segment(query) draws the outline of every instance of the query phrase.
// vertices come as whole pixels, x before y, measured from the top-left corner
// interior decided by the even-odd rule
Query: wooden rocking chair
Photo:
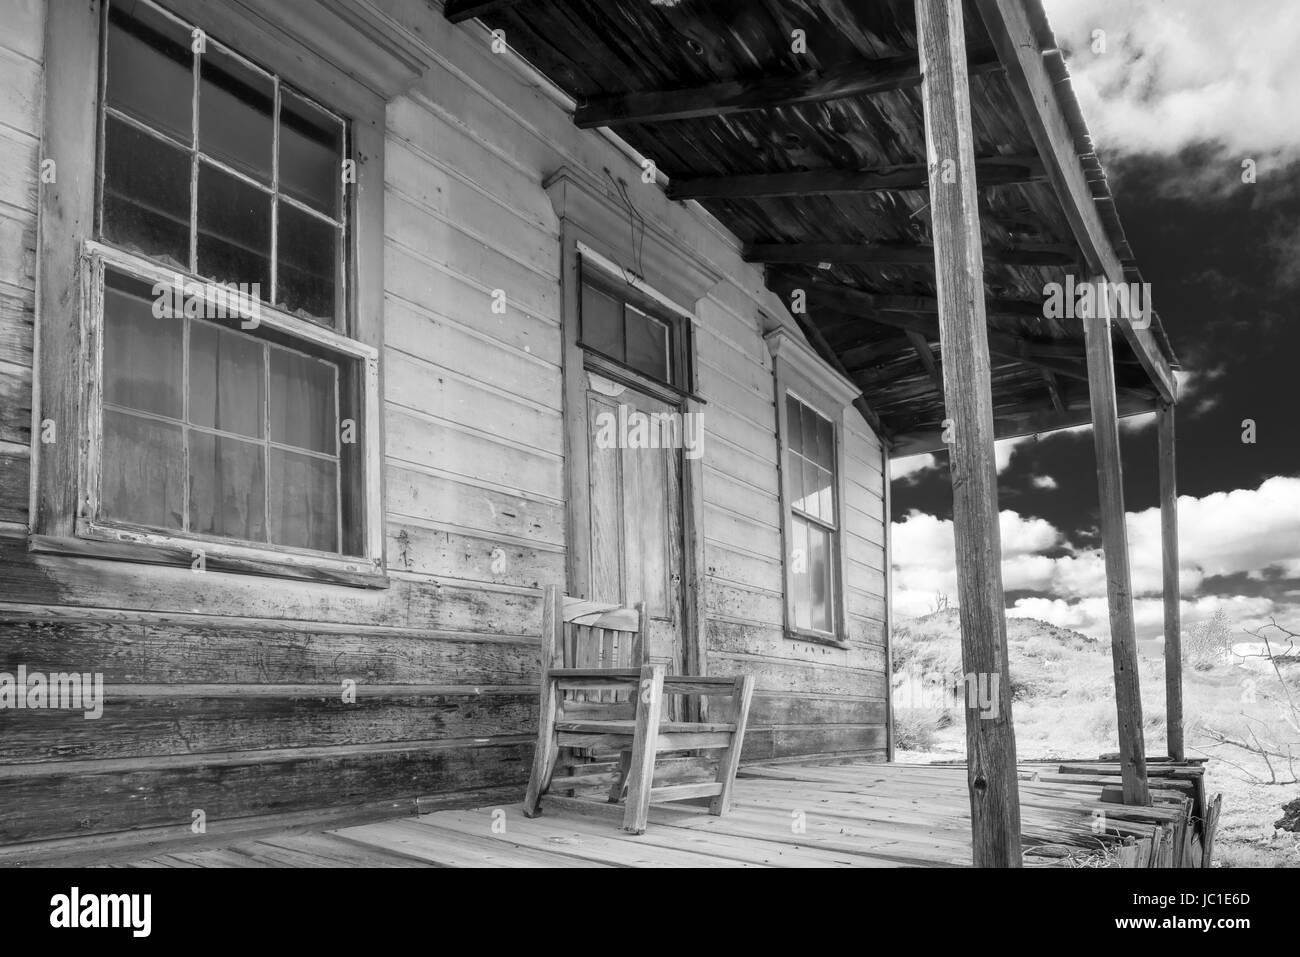
[[[541,690],[538,743],[524,805],[525,816],[540,814],[540,799],[551,787],[562,749],[618,751],[620,765],[615,772],[554,780],[558,789],[576,790],[575,781],[586,785],[610,783],[608,802],[626,801],[622,828],[636,834],[645,833],[650,803],[711,797],[710,814],[728,813],[754,686],[753,677],[711,677],[668,675],[663,664],[646,661],[647,616],[642,605],[630,608],[569,598],[552,585],[545,592],[541,638]],[[714,781],[653,787],[656,756],[667,752],[721,749]],[[726,722],[665,721],[665,695],[730,697],[732,709]]]

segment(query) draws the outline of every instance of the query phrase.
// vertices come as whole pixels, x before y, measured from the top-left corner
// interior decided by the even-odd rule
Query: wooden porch
[[[734,812],[721,818],[708,815],[706,807],[652,805],[647,833],[636,837],[620,829],[622,808],[582,799],[547,797],[542,817],[527,820],[517,804],[450,809],[341,827],[318,824],[230,837],[217,845],[196,847],[194,841],[177,841],[135,853],[120,847],[111,857],[84,855],[56,863],[131,867],[931,867],[972,865],[970,807],[964,767],[857,762],[838,764],[770,764],[743,768],[736,783]],[[1204,866],[1212,840],[1214,809],[1206,807],[1200,765],[1151,762],[1152,805],[1139,807],[1118,804],[1119,766],[1102,762],[1039,762],[1020,765],[1021,839],[1025,866],[1091,867]]]

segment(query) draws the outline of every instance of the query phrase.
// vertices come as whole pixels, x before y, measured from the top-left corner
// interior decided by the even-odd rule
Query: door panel
[[[590,372],[587,393],[592,599],[630,604],[645,601],[649,615],[647,649],[650,660],[665,663],[670,672],[681,673],[684,664],[683,619],[683,502],[681,486],[682,451],[678,448],[630,447],[626,440],[637,418],[632,413],[673,413],[673,407],[655,398]],[[610,422],[618,424],[612,431],[619,447],[609,448]]]

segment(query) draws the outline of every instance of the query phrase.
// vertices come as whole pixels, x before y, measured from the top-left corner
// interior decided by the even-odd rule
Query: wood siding
[[[108,701],[103,718],[87,722],[79,712],[5,711],[0,763],[0,842],[189,823],[195,809],[217,819],[499,787],[524,790],[535,732],[541,588],[564,583],[566,549],[559,228],[542,181],[563,164],[636,180],[637,169],[605,139],[585,131],[490,52],[481,30],[451,27],[433,5],[387,0],[382,4],[431,49],[435,65],[412,93],[389,104],[386,150],[384,402],[387,590],[374,590],[27,552],[25,541],[28,491],[43,1],[12,2],[0,51],[0,157],[6,168],[0,195],[0,670],[102,672]],[[847,650],[785,639],[772,368],[761,332],[762,276],[701,212],[657,198],[644,204],[666,229],[727,277],[698,308],[699,393],[704,397],[704,614],[709,672],[754,674],[759,682],[745,752],[747,760],[840,751],[884,757],[885,667],[880,444],[856,411],[844,417]],[[505,315],[490,308],[497,289],[506,292]],[[357,683],[355,704],[342,699],[346,681]]]

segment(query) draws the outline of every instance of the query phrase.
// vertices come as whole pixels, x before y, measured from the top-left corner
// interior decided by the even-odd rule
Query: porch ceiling
[[[668,175],[670,197],[696,200],[746,244],[746,258],[767,265],[767,285],[787,302],[796,287],[806,290],[807,314],[796,316],[815,347],[863,390],[866,410],[899,454],[937,449],[944,411],[923,120],[913,0],[490,0],[446,0],[445,13],[454,20],[477,16],[492,29],[502,28],[511,47],[579,103],[574,120],[583,127],[609,126]],[[1086,256],[1042,155],[975,0],[966,0],[967,45],[982,227],[995,420],[999,438],[1090,421],[1082,325],[1043,317],[1043,284],[1082,278]],[[1073,141],[1066,152],[1077,156],[1112,258],[1130,282],[1141,280],[1038,0],[1024,4]],[[1120,415],[1154,409],[1157,391],[1130,337],[1115,336],[1115,360]],[[1152,321],[1153,348],[1174,363],[1158,315]],[[794,30],[804,30],[807,53],[791,51]]]

